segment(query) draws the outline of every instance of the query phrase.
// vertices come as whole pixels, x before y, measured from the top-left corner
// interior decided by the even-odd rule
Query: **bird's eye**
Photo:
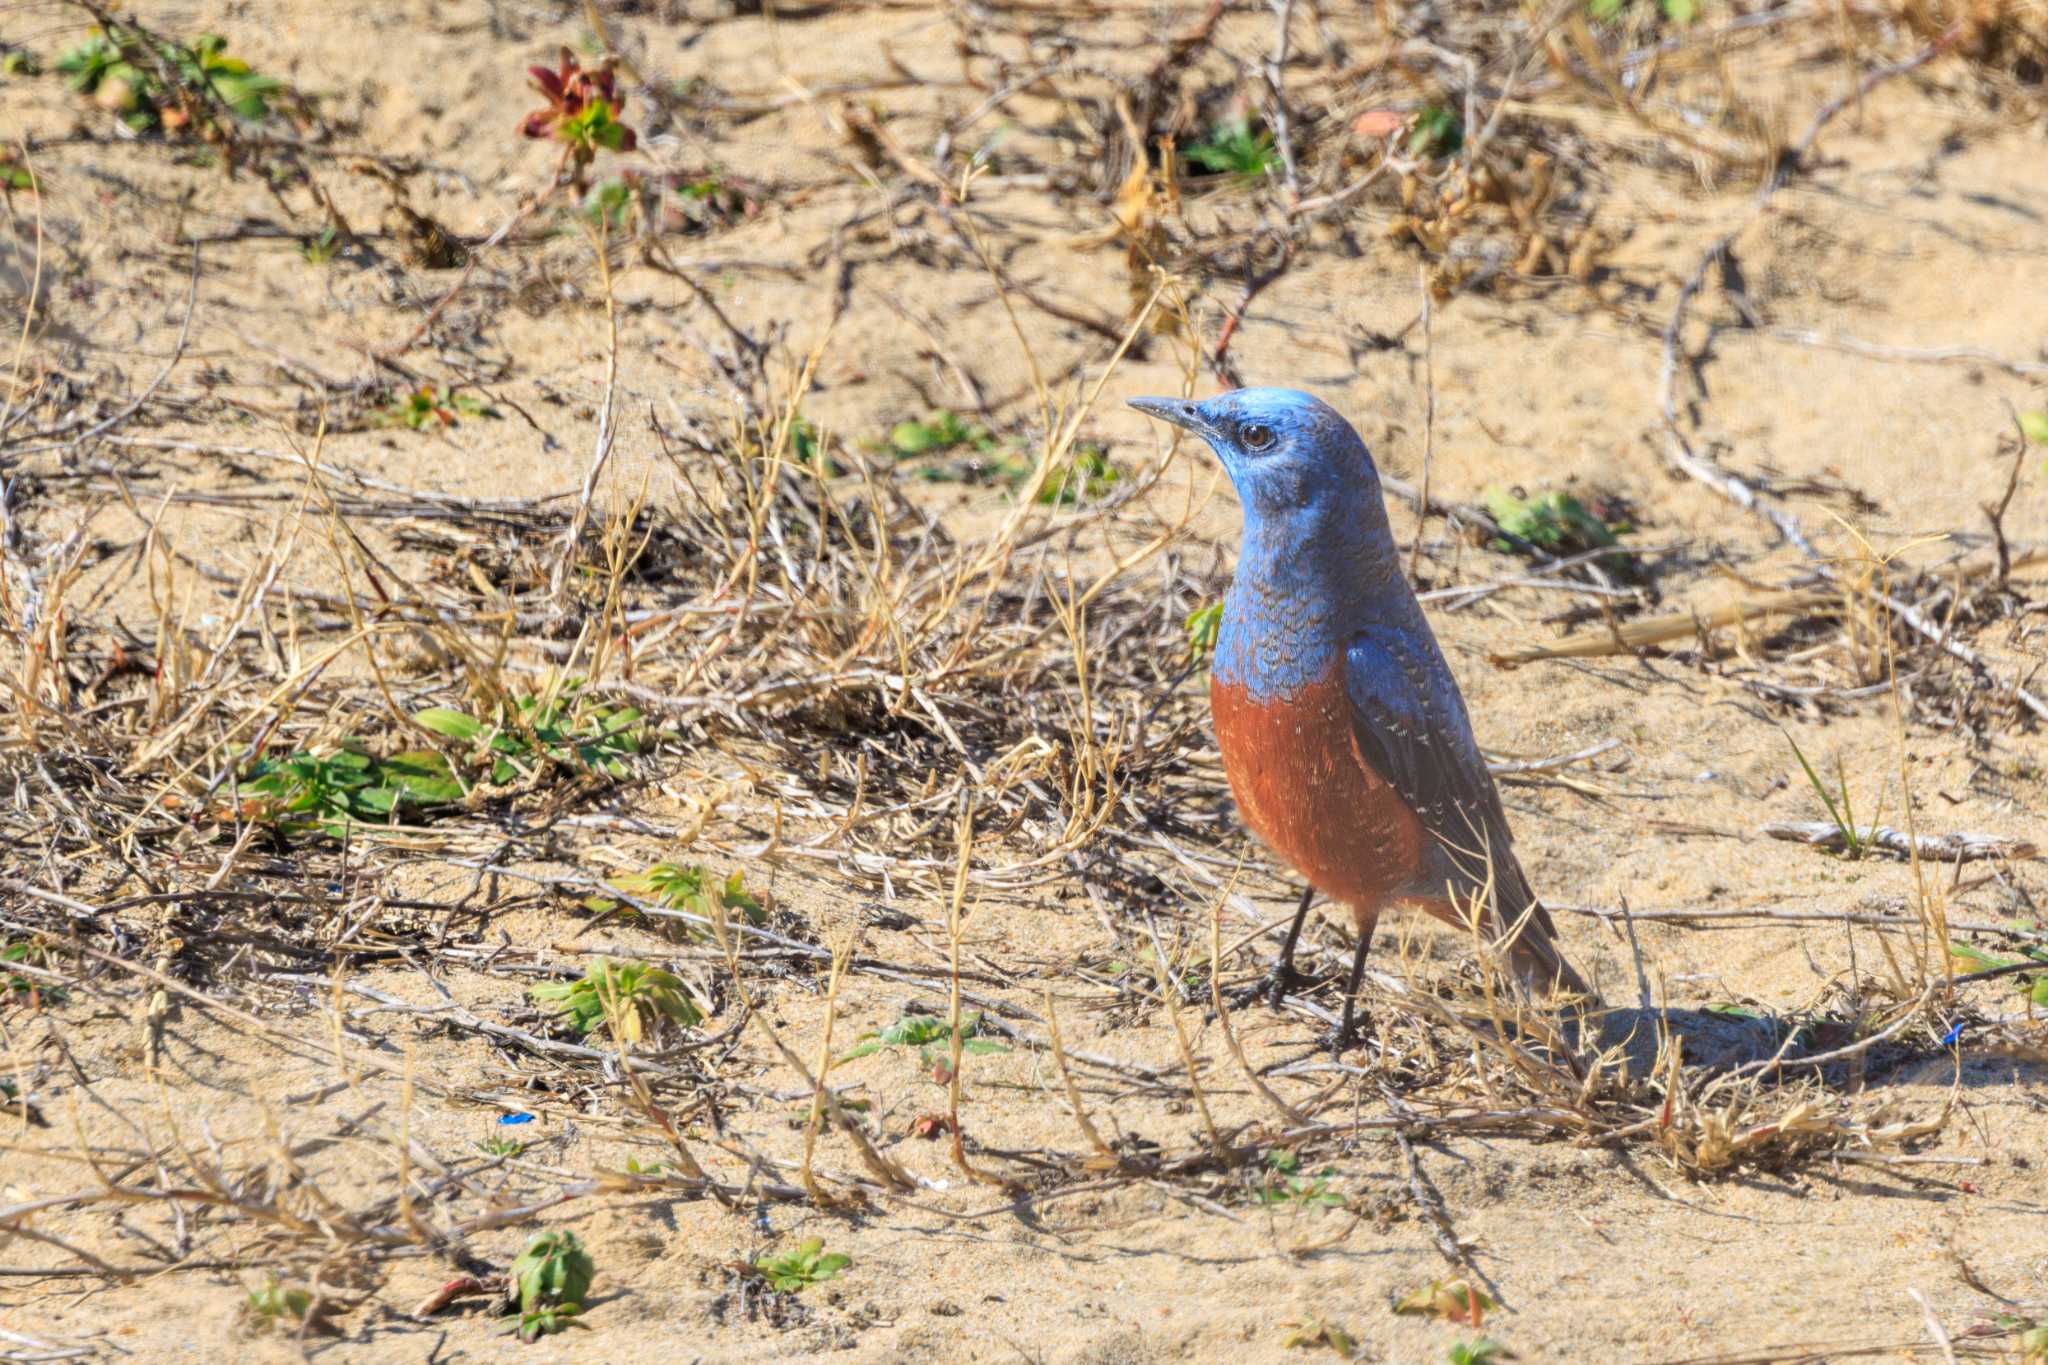
[[[1274,443],[1274,434],[1270,428],[1260,424],[1250,424],[1243,427],[1239,434],[1240,442],[1248,449],[1256,451],[1265,449]]]

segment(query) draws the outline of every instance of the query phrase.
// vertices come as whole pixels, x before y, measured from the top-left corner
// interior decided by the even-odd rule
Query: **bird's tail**
[[[1536,995],[1564,993],[1596,1000],[1590,988],[1561,951],[1552,915],[1536,898],[1515,858],[1510,854],[1495,865],[1495,903],[1498,931],[1509,936],[1503,947],[1518,978]]]
[[[1568,993],[1593,999],[1592,990],[1564,955],[1557,943],[1554,925],[1546,908],[1538,902],[1532,902],[1524,925],[1508,948],[1510,959],[1519,975],[1532,990]]]
[[[1599,1000],[1562,952],[1550,912],[1538,901],[1511,849],[1504,848],[1483,854],[1443,847],[1441,858],[1429,875],[1438,890],[1414,896],[1432,915],[1469,932],[1475,927],[1473,917],[1507,959],[1515,978],[1534,996],[1541,998],[1556,994],[1577,995],[1596,1005]]]

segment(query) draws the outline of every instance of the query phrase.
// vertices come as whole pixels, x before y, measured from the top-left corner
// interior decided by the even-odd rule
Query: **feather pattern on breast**
[[[1367,915],[1417,882],[1424,872],[1428,834],[1401,794],[1360,753],[1342,664],[1340,659],[1317,680],[1289,693],[1261,697],[1220,675],[1212,676],[1211,697],[1217,737],[1233,793],[1248,827],[1322,892]]]

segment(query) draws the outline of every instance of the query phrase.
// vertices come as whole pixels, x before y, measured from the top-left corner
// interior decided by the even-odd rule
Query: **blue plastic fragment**
[[[503,1115],[497,1120],[498,1124],[507,1126],[527,1124],[535,1121],[535,1115],[523,1112],[516,1112]]]
[[[1959,1020],[1948,1031],[1941,1040],[1941,1047],[1954,1046],[1959,1040],[1963,1031],[1963,1022]]]

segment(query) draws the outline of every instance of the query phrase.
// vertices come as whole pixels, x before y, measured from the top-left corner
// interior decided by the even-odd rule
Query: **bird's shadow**
[[[1797,1044],[1785,1049],[1787,1034],[1798,1027],[1794,1021],[1764,1015],[1675,1007],[1632,1007],[1612,1008],[1591,1023],[1588,1038],[1604,1049],[1622,1049],[1631,1075],[1646,1076],[1657,1062],[1663,1036],[1682,1041],[1684,1062],[1688,1068],[1713,1073],[1778,1056],[1782,1048],[1787,1061],[1808,1051]]]
[[[1969,1037],[1963,1036],[1959,1052],[1948,1047],[1886,1042],[1860,1051],[1844,1048],[1854,1035],[1829,1038],[1826,1030],[1840,1023],[1746,1011],[1628,1007],[1611,1009],[1588,1023],[1584,1038],[1605,1050],[1620,1049],[1627,1062],[1628,1074],[1640,1078],[1651,1074],[1659,1058],[1660,1035],[1682,1040],[1682,1062],[1687,1071],[1709,1076],[1744,1067],[1766,1083],[1816,1075],[1824,1084],[1866,1086],[1925,1075],[1925,1064],[1953,1067],[1953,1080],[1966,1087],[2008,1084],[2015,1073],[2048,1075],[2048,1064],[1974,1052]],[[1853,1051],[1854,1062],[1845,1057],[1820,1064],[1820,1055]],[[1782,1067],[1755,1066],[1777,1059]]]

